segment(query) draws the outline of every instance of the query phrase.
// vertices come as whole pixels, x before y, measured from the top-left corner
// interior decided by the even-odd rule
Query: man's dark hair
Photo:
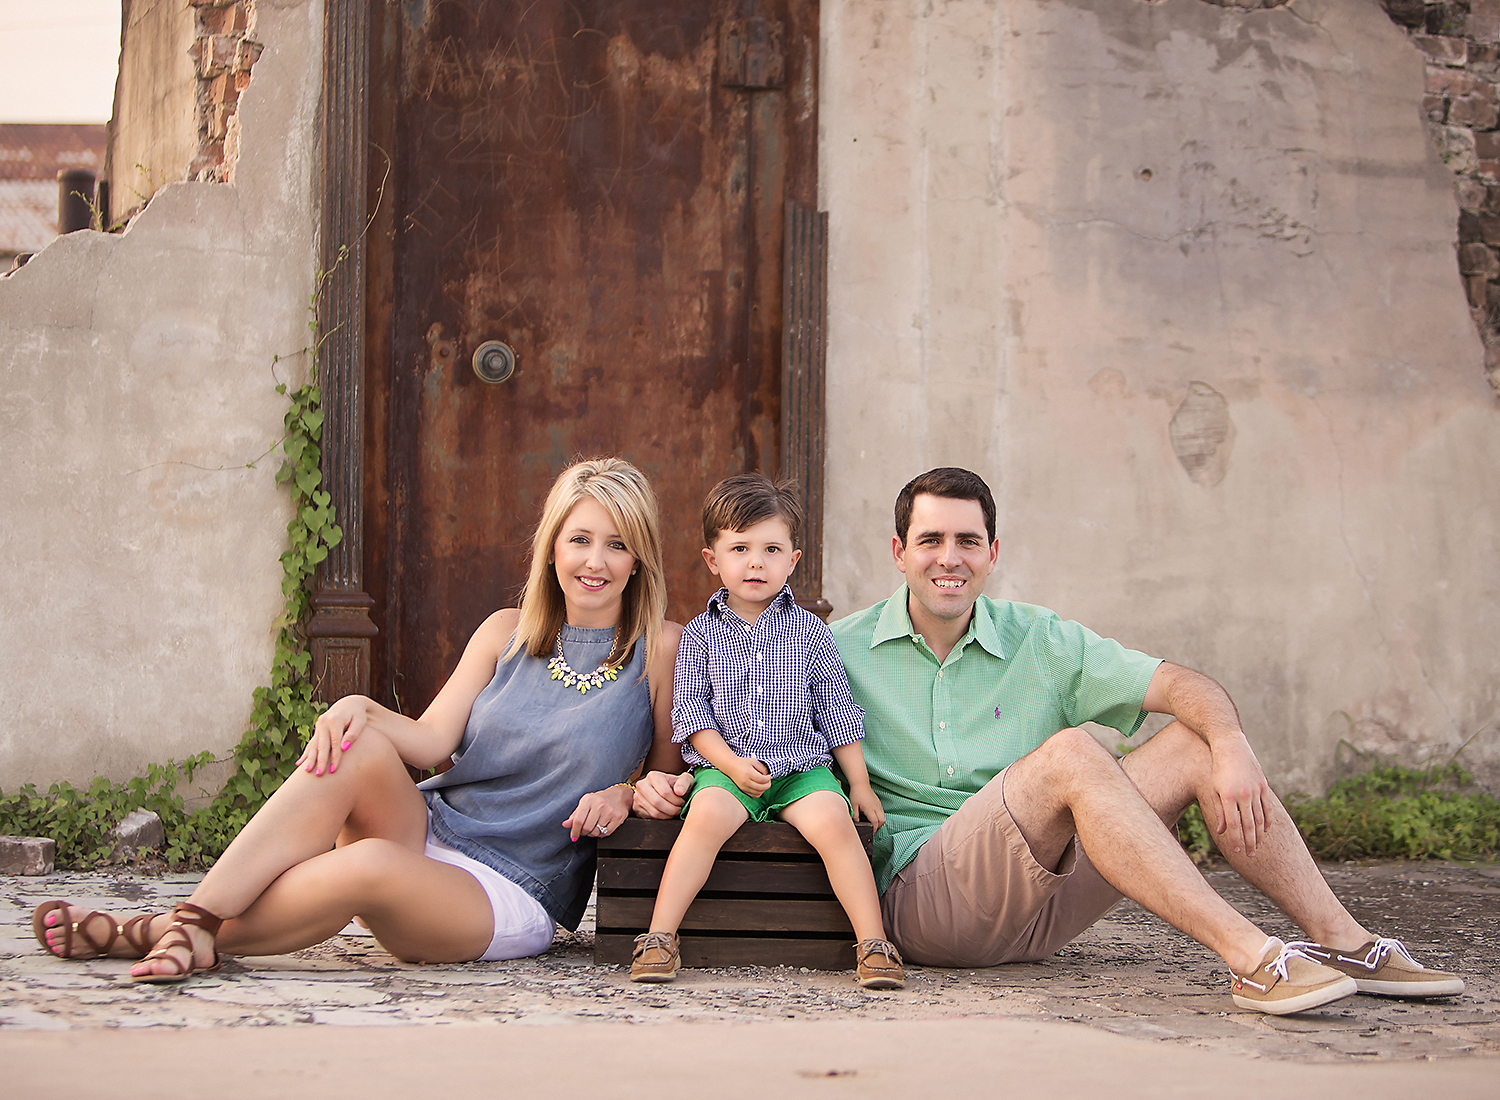
[[[917,495],[926,494],[949,499],[977,501],[982,510],[989,542],[993,544],[996,538],[996,506],[989,487],[978,475],[962,468],[942,467],[927,471],[908,482],[898,495],[895,505],[895,522],[896,534],[902,546],[906,545],[914,502]]]
[[[710,491],[704,502],[702,516],[704,545],[711,548],[722,531],[742,532],[770,517],[781,517],[788,526],[793,548],[798,548],[800,533],[804,520],[804,511],[794,491],[795,481],[773,482],[761,473],[736,475],[723,480]]]

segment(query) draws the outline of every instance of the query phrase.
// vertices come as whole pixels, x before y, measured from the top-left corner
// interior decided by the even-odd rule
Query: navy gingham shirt
[[[737,755],[761,760],[775,779],[833,762],[829,751],[863,738],[863,710],[855,704],[831,632],[821,619],[795,604],[790,587],[786,585],[752,626],[728,607],[723,587],[709,599],[707,609],[685,627],[674,675],[673,738],[690,767],[712,766],[687,742],[692,733],[716,729]]]

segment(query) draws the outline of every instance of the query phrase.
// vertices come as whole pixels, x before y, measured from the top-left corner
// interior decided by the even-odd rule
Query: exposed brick
[[[238,43],[233,65],[237,70],[248,72],[260,56],[264,49],[263,44],[249,39],[242,39]]]
[[[1492,44],[1469,43],[1467,63],[1472,69],[1480,71],[1493,72],[1500,67],[1500,45]]]
[[[1464,33],[1477,41],[1491,43],[1500,41],[1500,3],[1495,0],[1472,0],[1469,13],[1464,22]]]
[[[1500,134],[1493,132],[1475,133],[1475,148],[1476,154],[1481,160],[1500,158]]]
[[[34,876],[51,874],[54,868],[56,848],[55,842],[51,838],[32,837],[0,836],[0,874]]]
[[[1458,239],[1461,244],[1482,240],[1483,233],[1480,215],[1461,209],[1458,226]]]
[[[1488,278],[1482,275],[1466,276],[1464,280],[1470,306],[1474,308],[1483,308],[1487,302],[1488,289],[1490,282]]]
[[[1489,130],[1494,128],[1500,120],[1500,116],[1493,101],[1480,96],[1458,96],[1450,101],[1447,117],[1447,124],[1467,127],[1476,130]]]
[[[248,28],[248,13],[244,2],[236,2],[226,7],[201,9],[198,14],[198,26],[200,33],[212,35],[233,34],[243,34]]]
[[[1441,95],[1425,95],[1422,102],[1422,110],[1425,117],[1436,123],[1442,123],[1446,121],[1448,103],[1447,98]]]
[[[1382,5],[1390,16],[1397,24],[1414,29],[1425,26],[1426,8],[1425,0],[1382,0]]]
[[[1460,67],[1465,64],[1467,55],[1467,44],[1462,38],[1424,35],[1413,35],[1412,40],[1422,51],[1439,63],[1454,67]]]
[[[1480,239],[1491,245],[1500,245],[1500,216],[1494,215],[1479,215],[1479,221]]]
[[[1477,170],[1480,176],[1490,181],[1500,181],[1500,160],[1482,160],[1479,161]]]
[[[1467,28],[1468,14],[1467,6],[1454,3],[1435,3],[1427,6],[1425,16],[1425,29],[1428,34],[1458,36],[1465,34]]]
[[[243,92],[248,86],[251,80],[251,73],[247,72],[238,72],[234,74],[235,87],[237,92]]]
[[[1429,64],[1426,68],[1425,89],[1427,93],[1453,96],[1475,94],[1488,89],[1493,93],[1493,86],[1488,82],[1463,69],[1455,69]]]
[[[1455,191],[1459,206],[1463,210],[1476,212],[1484,207],[1489,197],[1486,185],[1481,181],[1466,177],[1461,177],[1455,180]],[[1476,134],[1476,145],[1479,136]]]
[[[238,74],[226,72],[214,78],[209,86],[209,101],[216,105],[226,105],[233,107],[237,102],[241,90],[237,81]]]
[[[1483,275],[1490,278],[1500,274],[1500,260],[1489,246],[1480,243],[1461,244],[1458,252],[1460,271],[1466,275]]]

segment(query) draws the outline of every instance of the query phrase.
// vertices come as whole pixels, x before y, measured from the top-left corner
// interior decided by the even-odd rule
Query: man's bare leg
[[[1226,843],[1219,850],[1231,867],[1274,902],[1312,941],[1341,950],[1352,950],[1370,942],[1376,937],[1356,921],[1332,893],[1281,801],[1273,795],[1266,802],[1268,816],[1266,832],[1253,853],[1238,852]],[[1173,722],[1124,759],[1121,764],[1126,775],[1169,829],[1195,800],[1201,804],[1211,829],[1215,818],[1211,754],[1202,739],[1180,723]]]
[[[1004,803],[1040,866],[1055,870],[1076,834],[1098,872],[1116,889],[1217,953],[1236,974],[1251,974],[1260,965],[1268,936],[1222,899],[1206,882],[1157,812],[1109,753],[1084,730],[1068,729],[1052,736],[1040,747],[1011,765],[1005,776]]]

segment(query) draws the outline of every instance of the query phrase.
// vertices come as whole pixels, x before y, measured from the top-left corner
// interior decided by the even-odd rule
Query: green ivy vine
[[[323,705],[316,700],[306,629],[311,610],[310,591],[315,570],[342,538],[329,493],[321,487],[322,394],[318,382],[317,303],[329,273],[318,272],[310,302],[312,341],[308,381],[295,389],[278,382],[276,392],[288,398],[284,436],[275,449],[283,456],[275,478],[290,494],[294,514],[287,527],[288,545],[282,556],[284,609],[277,622],[278,631],[268,685],[254,689],[249,727],[232,753],[234,767],[225,785],[209,805],[188,811],[178,791],[215,757],[207,750],[183,760],[150,765],[145,775],[117,783],[100,776],[81,789],[63,781],[40,793],[31,783],[8,795],[0,793],[0,834],[50,837],[57,843],[56,864],[62,868],[91,868],[111,859],[112,830],[129,812],[144,808],[160,815],[166,836],[164,858],[171,867],[211,865],[257,809],[291,773]]]

